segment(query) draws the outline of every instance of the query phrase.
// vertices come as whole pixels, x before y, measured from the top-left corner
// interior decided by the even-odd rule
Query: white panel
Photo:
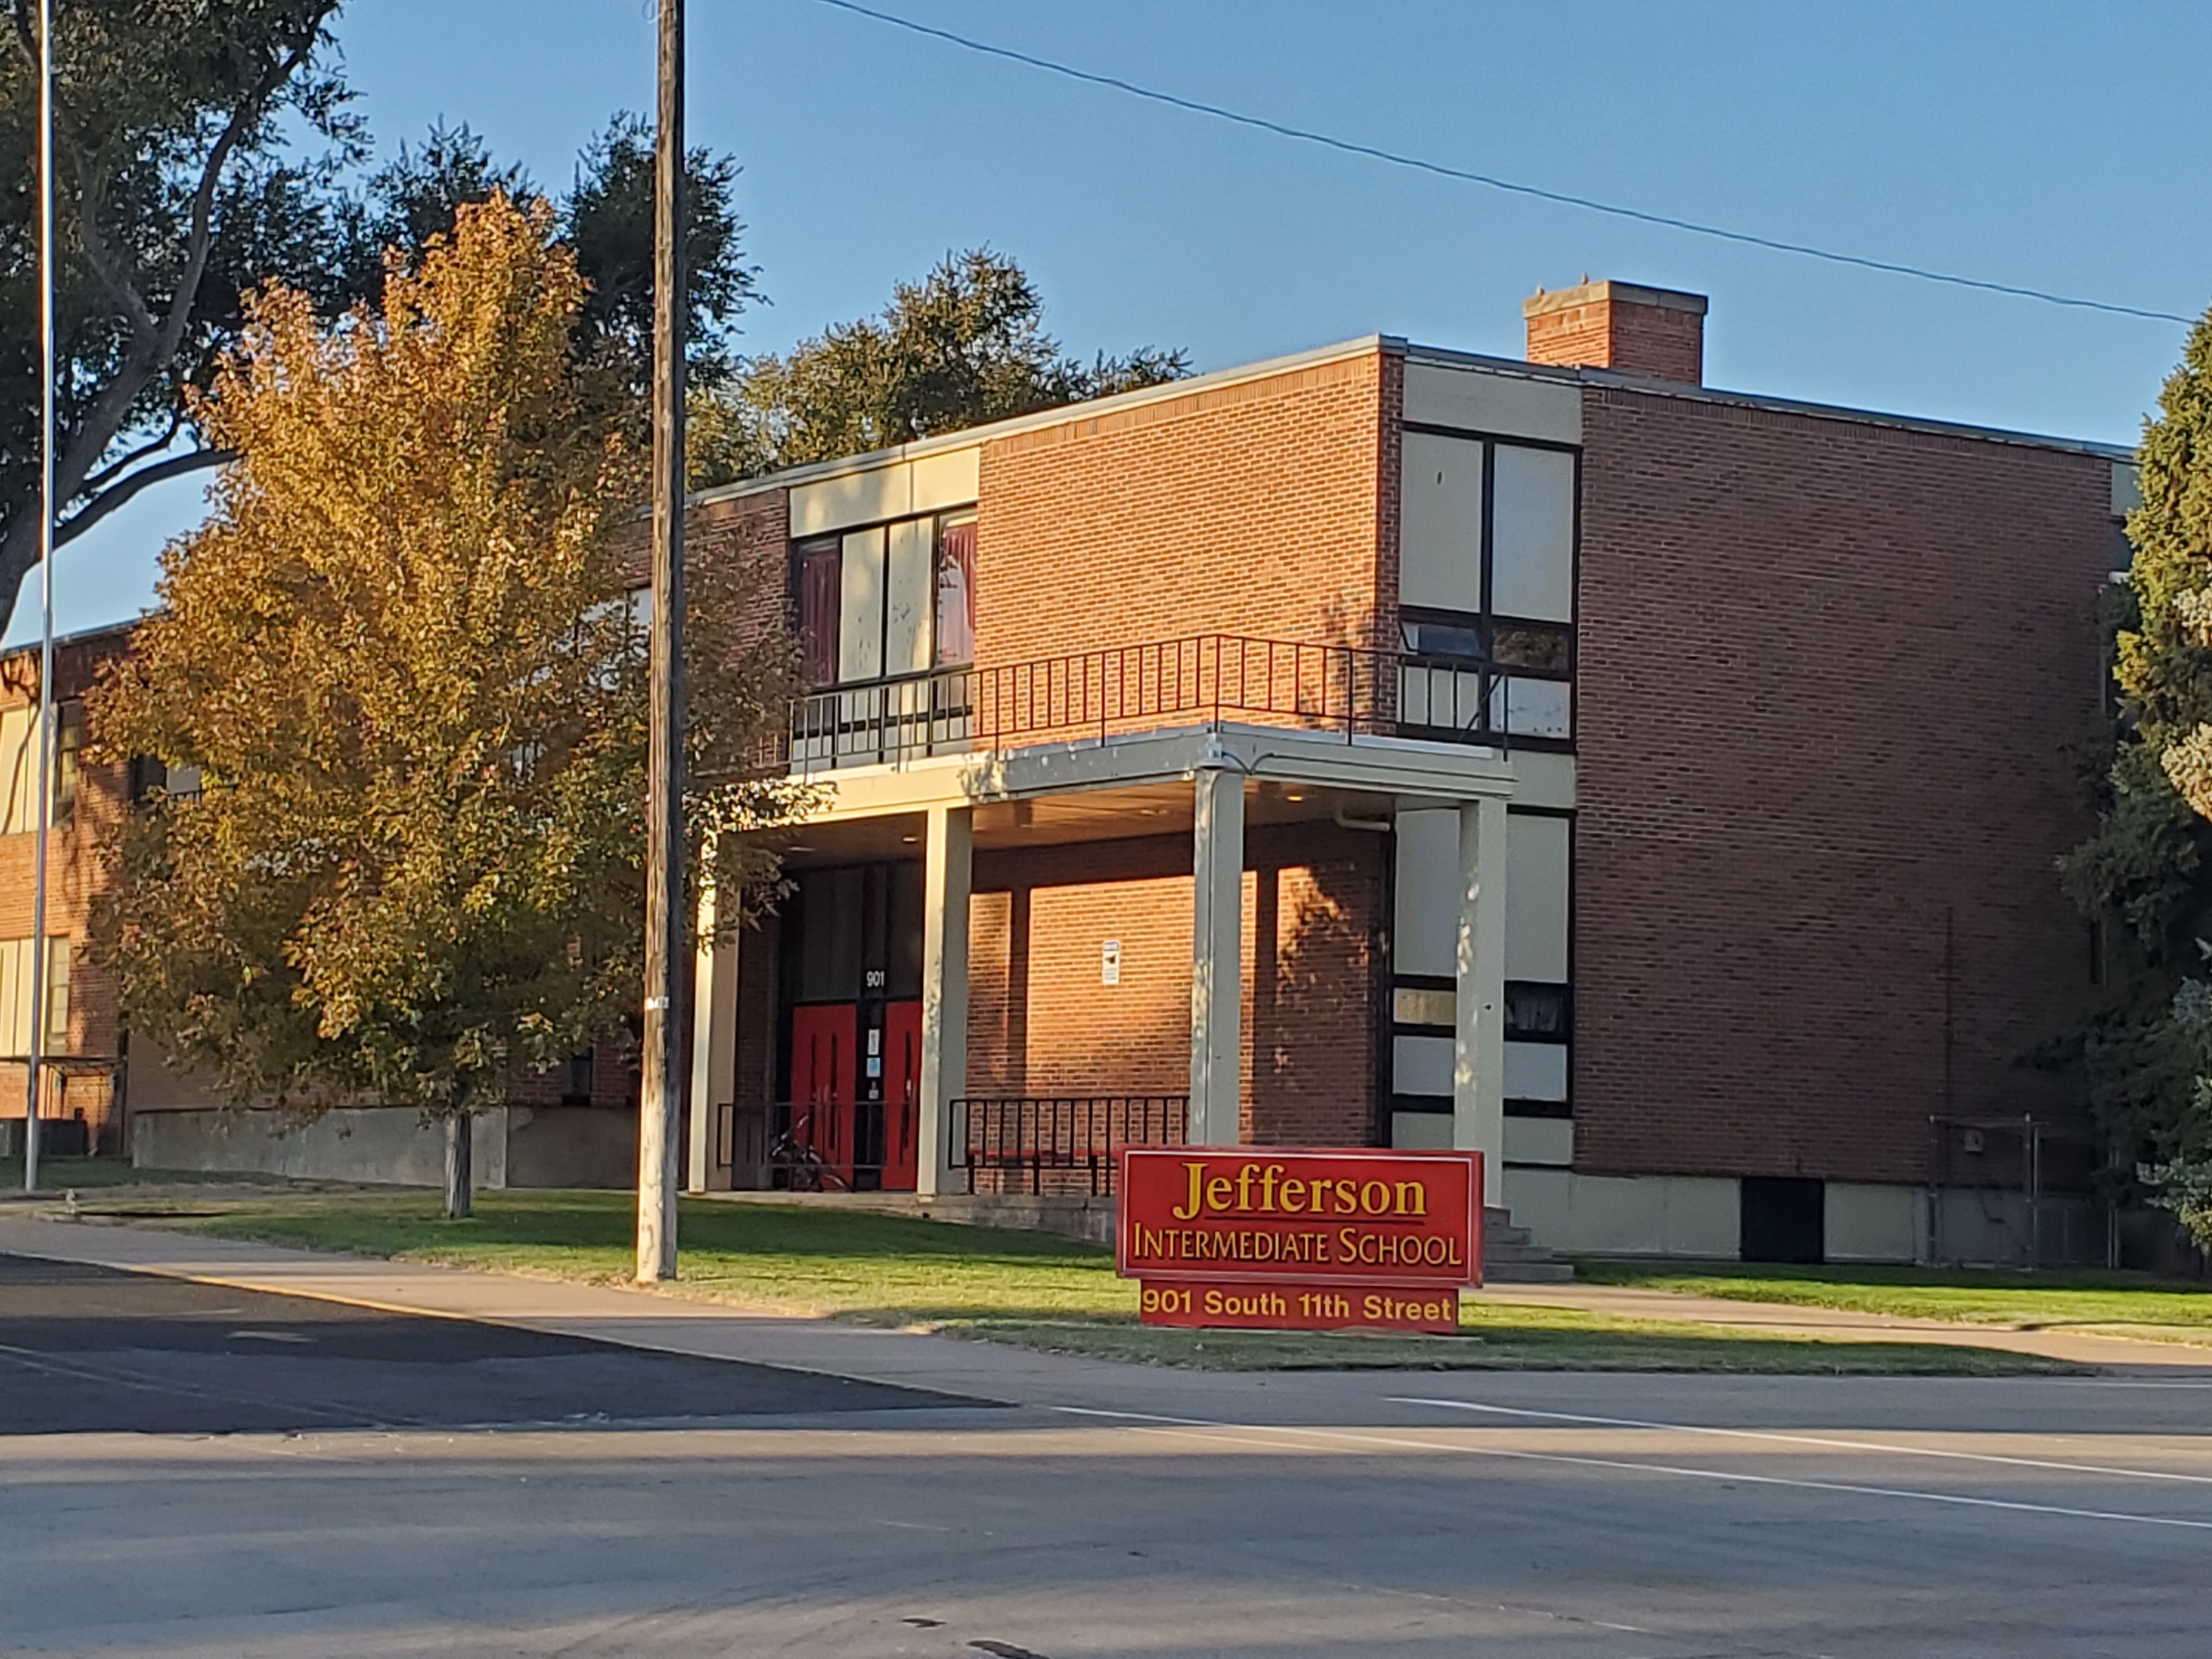
[[[978,501],[981,446],[918,459],[911,464],[911,511],[919,514],[971,505]]]
[[[1391,1142],[1392,1147],[1422,1150],[1449,1150],[1452,1145],[1453,1118],[1449,1113],[1401,1111],[1391,1114]]]
[[[931,626],[931,593],[933,584],[933,523],[927,520],[912,520],[890,526],[886,592],[884,674],[897,674],[927,670],[933,664],[933,641]]]
[[[1573,580],[1574,458],[1566,453],[1501,445],[1495,451],[1492,520],[1492,609],[1497,614],[1560,622],[1572,620]]]
[[[1456,971],[1457,925],[1458,816],[1455,810],[1401,811],[1396,817],[1396,860],[1393,969],[1399,974],[1452,976]]]
[[[1567,682],[1516,676],[1492,681],[1491,717],[1493,728],[1501,729],[1509,736],[1567,738],[1572,736],[1572,687]]]
[[[1504,1158],[1510,1164],[1571,1164],[1573,1153],[1573,1121],[1569,1119],[1536,1118],[1509,1116],[1504,1121]]]
[[[1568,1097],[1568,1046],[1564,1044],[1508,1041],[1503,1046],[1505,1099],[1553,1103],[1565,1102]]]
[[[1405,417],[1408,422],[1447,426],[1503,435],[1578,444],[1582,438],[1580,386],[1575,383],[1530,378],[1479,368],[1408,363],[1405,374]]]
[[[1513,799],[1516,804],[1571,811],[1577,805],[1574,756],[1523,750],[1509,754],[1515,786]]]
[[[1400,1094],[1450,1097],[1454,1091],[1455,1042],[1452,1038],[1399,1035],[1393,1038],[1393,1092]]]
[[[1923,1191],[1913,1188],[1827,1182],[1825,1185],[1825,1256],[1830,1261],[1866,1261],[1909,1262],[1917,1259],[1924,1203]]]
[[[848,534],[842,538],[841,609],[839,641],[839,678],[845,681],[875,678],[883,673],[883,636],[885,540],[884,532],[879,528]]]
[[[848,527],[907,516],[912,512],[912,465],[899,463],[793,488],[790,493],[790,535],[795,539]]]
[[[1403,438],[1400,596],[1405,604],[1470,611],[1480,609],[1480,541],[1482,514],[1482,446],[1478,442],[1410,433]]]
[[[1509,817],[1507,900],[1506,978],[1563,983],[1569,979],[1569,823],[1565,819],[1516,813]]]
[[[1452,1026],[1455,1021],[1456,998],[1455,990],[1419,989],[1400,987],[1393,994],[1393,1020],[1399,1024]]]

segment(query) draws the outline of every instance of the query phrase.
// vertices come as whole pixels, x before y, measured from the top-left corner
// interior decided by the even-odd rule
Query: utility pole
[[[652,398],[653,457],[651,676],[642,1082],[639,1140],[636,1277],[643,1284],[673,1279],[678,1268],[678,1142],[688,1024],[684,1018],[685,823],[684,818],[685,701],[682,654],[684,631],[684,374],[686,289],[684,252],[683,0],[659,0],[653,346]]]
[[[48,1007],[47,921],[49,821],[53,805],[52,773],[55,712],[53,693],[54,653],[52,592],[57,351],[55,315],[53,131],[54,64],[52,0],[40,0],[40,382],[41,391],[40,570],[42,621],[40,684],[33,930],[24,1162],[25,1191],[37,1189],[40,1094]]]

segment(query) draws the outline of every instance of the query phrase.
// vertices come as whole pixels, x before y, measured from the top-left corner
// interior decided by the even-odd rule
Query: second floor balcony
[[[1462,657],[1206,633],[1170,641],[1107,647],[1009,665],[952,666],[826,686],[794,700],[777,763],[797,773],[1057,743],[1107,743],[1119,737],[1173,727],[1232,722],[1340,733],[1347,743],[1364,736],[1443,741],[1494,748],[1568,749],[1573,738],[1572,683],[1565,672],[1534,672]]]

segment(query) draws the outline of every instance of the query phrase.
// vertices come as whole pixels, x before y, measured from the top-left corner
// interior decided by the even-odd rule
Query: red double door
[[[801,1005],[791,1011],[791,1091],[794,1135],[812,1146],[848,1188],[910,1191],[916,1184],[921,1004],[917,1000]]]

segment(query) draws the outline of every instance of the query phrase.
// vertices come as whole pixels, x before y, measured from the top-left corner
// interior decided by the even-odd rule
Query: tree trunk
[[[472,1115],[460,1110],[445,1115],[445,1216],[453,1219],[467,1218],[472,1214]]]

